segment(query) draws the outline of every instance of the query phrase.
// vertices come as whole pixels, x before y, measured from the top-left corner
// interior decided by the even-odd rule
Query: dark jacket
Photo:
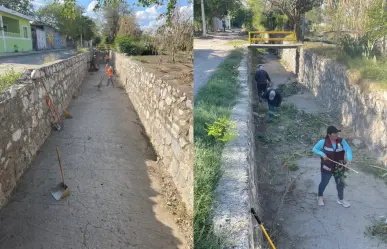
[[[255,80],[257,83],[258,84],[267,84],[267,81],[271,82],[271,80],[268,74],[265,70],[257,70],[255,76]]]
[[[282,97],[279,91],[278,90],[270,89],[268,90],[264,93],[262,97],[263,99],[267,99],[269,105],[272,105],[276,107],[279,107],[282,101]],[[271,100],[269,99],[269,95],[271,91],[275,91],[276,94],[273,100]]]

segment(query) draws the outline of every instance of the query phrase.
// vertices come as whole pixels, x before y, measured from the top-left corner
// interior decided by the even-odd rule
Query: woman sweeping
[[[318,205],[323,206],[324,204],[323,193],[331,178],[333,174],[334,176],[338,193],[338,198],[337,203],[345,207],[349,207],[350,203],[344,199],[344,183],[342,177],[342,172],[345,172],[345,169],[341,166],[331,161],[337,162],[341,164],[350,164],[352,160],[352,151],[350,147],[346,141],[338,136],[339,131],[335,126],[331,126],[327,128],[327,133],[326,137],[318,142],[314,147],[312,151],[317,155],[321,156],[321,181],[319,185],[318,192]],[[347,162],[345,162],[345,154],[347,154]]]

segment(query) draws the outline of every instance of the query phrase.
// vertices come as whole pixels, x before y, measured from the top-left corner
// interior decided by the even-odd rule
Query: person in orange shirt
[[[108,65],[110,64],[106,64],[106,73],[108,77],[107,86],[109,86],[109,83],[110,81],[114,88],[115,86],[114,87],[113,74],[113,70],[111,66]]]

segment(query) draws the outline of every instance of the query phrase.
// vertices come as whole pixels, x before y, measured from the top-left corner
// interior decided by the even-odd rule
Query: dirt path
[[[370,173],[365,173],[367,165],[377,165],[376,159],[372,153],[361,147],[357,148],[351,143],[354,158],[353,168],[359,171],[359,174],[350,172],[346,180],[347,185],[344,192],[344,196],[352,205],[348,209],[336,203],[337,195],[335,183],[332,178],[324,193],[325,199],[325,206],[321,207],[317,205],[317,189],[321,178],[319,166],[321,159],[311,154],[312,147],[323,135],[326,130],[327,125],[338,125],[337,121],[316,101],[311,93],[296,84],[291,84],[287,79],[295,76],[285,71],[274,56],[264,56],[267,61],[266,68],[276,85],[287,82],[287,88],[281,88],[286,95],[291,95],[286,98],[279,116],[274,123],[268,125],[264,114],[266,107],[257,104],[255,109],[257,113],[258,137],[257,153],[260,160],[259,166],[262,173],[260,187],[264,212],[264,219],[274,238],[277,248],[300,249],[323,249],[327,248],[338,249],[362,249],[387,248],[387,245],[376,237],[366,235],[367,227],[376,224],[373,219],[381,220],[386,223],[387,211],[387,186],[381,179]],[[356,138],[348,129],[344,128],[341,136],[351,142]],[[292,87],[298,87],[298,93],[292,94],[287,94]],[[366,154],[368,157],[367,162],[363,162]]]
[[[227,33],[220,33],[213,35],[211,39],[194,39],[194,95],[196,95],[199,91],[207,82],[211,76],[212,76],[216,69],[223,61],[234,47],[229,45],[228,42],[232,40],[239,39],[243,39],[237,36],[238,32],[236,29],[234,33],[229,32]]]
[[[7,205],[0,210],[0,249],[16,248],[27,249],[72,248],[77,249],[83,248],[98,249],[114,248],[118,249],[141,248],[145,249],[158,248],[187,248],[183,236],[168,211],[163,207],[160,193],[154,189],[160,189],[160,185],[148,172],[147,162],[156,160],[154,153],[145,138],[133,107],[124,91],[118,88],[105,87],[98,93],[96,86],[103,72],[99,72],[87,76],[78,93],[68,109],[74,118],[70,120],[65,120],[64,129],[61,133],[54,132],[45,143],[34,161],[21,180],[20,184]],[[66,199],[57,203],[50,194],[50,189],[60,182],[60,174],[54,146],[59,146],[66,180],[73,193]]]

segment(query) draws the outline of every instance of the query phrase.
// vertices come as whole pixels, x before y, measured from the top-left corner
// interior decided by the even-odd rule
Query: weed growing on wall
[[[2,74],[0,74],[0,93],[4,92],[6,90],[14,83],[18,80],[21,75],[21,73],[15,72],[12,67],[11,69],[9,69]]]

